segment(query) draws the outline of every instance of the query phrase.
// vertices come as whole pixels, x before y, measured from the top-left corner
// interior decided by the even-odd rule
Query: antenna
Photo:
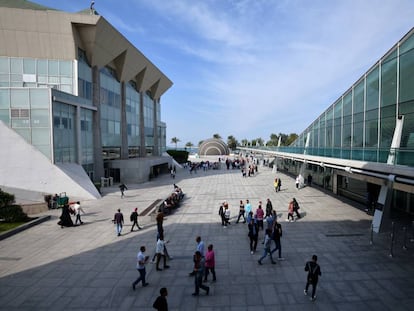
[[[95,1],[92,0],[90,6],[90,14],[93,15],[95,11],[94,8]]]

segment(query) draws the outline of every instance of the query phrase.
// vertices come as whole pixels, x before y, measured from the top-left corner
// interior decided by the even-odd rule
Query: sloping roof
[[[42,10],[53,10],[57,11],[56,9],[44,6],[25,0],[0,0],[0,7],[16,8],[23,9]]]

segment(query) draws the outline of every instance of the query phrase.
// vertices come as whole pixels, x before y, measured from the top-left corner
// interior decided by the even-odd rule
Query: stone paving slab
[[[97,201],[81,202],[86,214],[81,216],[85,225],[62,229],[57,224],[60,210],[49,210],[50,220],[0,242],[0,310],[153,310],[152,303],[158,295],[160,287],[167,286],[169,293],[168,300],[170,310],[353,310],[412,310],[414,303],[414,243],[408,242],[408,250],[402,250],[401,234],[394,247],[394,258],[389,256],[389,235],[374,235],[374,244],[370,245],[370,216],[363,212],[360,207],[328,194],[317,188],[306,188],[296,191],[293,178],[280,173],[283,187],[281,192],[275,193],[273,187],[274,174],[269,168],[260,167],[257,176],[242,179],[241,172],[234,170],[213,170],[190,175],[187,170],[178,170],[175,180],[165,175],[145,184],[129,185],[123,200],[117,187],[104,188],[104,197]],[[147,264],[147,280],[150,286],[133,291],[130,284],[139,276],[135,268],[135,258],[140,245],[146,245],[148,255],[152,256],[155,249],[156,228],[153,218],[146,216],[138,218],[143,230],[130,232],[129,214],[136,206],[141,212],[157,199],[165,198],[172,190],[175,182],[187,193],[179,210],[166,218],[164,225],[169,253],[175,258],[169,262],[171,269],[156,272],[154,265]],[[255,209],[259,200],[265,201],[271,199],[283,226],[282,248],[285,259],[272,266],[266,258],[261,267],[256,263],[263,249],[259,242],[257,254],[250,255],[246,224],[233,224],[238,212],[238,201],[249,199]],[[192,255],[196,247],[195,238],[199,234],[206,244],[213,243],[216,254],[217,283],[211,283],[210,296],[191,297],[195,281],[187,275],[192,269]],[[322,273],[317,292],[318,300],[312,303],[303,293],[305,279],[304,264],[314,253],[318,255]],[[286,223],[288,201],[295,196],[300,204],[303,218],[293,223]],[[229,201],[233,222],[227,229],[219,225],[218,207],[223,200]],[[123,211],[126,223],[122,237],[117,237],[111,220],[117,207]]]

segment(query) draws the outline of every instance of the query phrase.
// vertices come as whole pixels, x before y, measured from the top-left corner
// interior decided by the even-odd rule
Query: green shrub
[[[16,222],[24,222],[28,220],[30,218],[23,211],[20,205],[13,204],[15,199],[14,195],[8,193],[3,191],[0,188],[0,219],[4,222],[9,222],[7,223]]]
[[[0,208],[6,206],[10,205],[14,203],[15,199],[14,195],[8,193],[3,191],[0,188]]]
[[[23,222],[28,220],[30,218],[23,211],[20,205],[8,205],[10,206],[5,206],[0,208],[0,219],[1,219],[5,222],[11,223],[14,222]]]

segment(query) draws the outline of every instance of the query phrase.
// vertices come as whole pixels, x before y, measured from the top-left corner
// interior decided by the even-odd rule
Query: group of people
[[[184,197],[184,194],[181,188],[175,184],[173,185],[174,189],[173,192],[168,196],[160,206],[158,211],[167,214],[171,213],[172,211],[178,207],[181,201]]]
[[[284,260],[282,253],[281,238],[283,234],[282,226],[278,221],[277,213],[268,197],[266,204],[265,211],[262,206],[262,201],[259,201],[258,205],[254,213],[250,201],[247,199],[245,203],[240,199],[239,212],[236,223],[242,221],[248,224],[248,232],[250,251],[251,255],[256,252],[259,239],[259,235],[260,231],[264,231],[263,242],[263,252],[261,256],[258,260],[258,264],[261,265],[263,260],[268,257],[272,264],[277,264],[272,255],[278,250],[278,260]],[[316,298],[315,294],[318,278],[321,274],[320,266],[317,263],[317,256],[313,254],[312,260],[306,263],[305,269],[308,273],[307,280],[304,291],[307,296],[309,286],[312,285],[312,294],[310,298],[313,302]],[[220,206],[219,213],[223,227],[227,227],[230,223],[230,211],[228,202],[224,201]],[[294,221],[294,213],[297,218],[301,218],[299,211],[300,208],[296,198],[292,198],[288,207],[288,217],[287,221]],[[271,247],[274,242],[274,248]]]
[[[257,261],[259,265],[262,265],[265,258],[269,257],[271,263],[276,265],[274,254],[277,250],[277,260],[284,260],[282,253],[281,240],[283,233],[282,226],[278,221],[277,213],[269,197],[264,208],[260,200],[257,207],[254,211],[249,200],[245,203],[240,199],[239,212],[236,223],[242,222],[247,223],[250,251],[252,255],[256,252],[258,241],[262,241],[263,247],[263,253]],[[216,282],[215,261],[215,256],[213,245],[209,244],[205,253],[205,245],[200,236],[196,236],[196,247],[193,257],[193,270],[188,274],[194,278],[194,289],[193,296],[199,296],[200,290],[204,290],[205,294],[209,295],[210,291],[210,287],[205,284],[210,274],[212,275],[212,281]],[[170,268],[166,261],[172,259],[167,250],[166,245],[169,241],[164,241],[164,230],[163,226],[164,214],[161,210],[156,217],[157,223],[157,240],[155,253],[152,262],[156,259],[156,271],[161,271]],[[311,260],[306,262],[304,270],[308,273],[304,290],[304,294],[308,295],[309,286],[312,286],[310,301],[316,300],[316,290],[318,279],[321,274],[321,269],[317,261],[317,256],[313,255]],[[147,286],[145,266],[149,261],[149,256],[145,255],[146,247],[142,245],[137,255],[137,269],[139,273],[138,277],[132,284],[133,291],[141,281],[143,288]],[[220,206],[219,211],[222,226],[226,228],[230,223],[230,209],[228,201],[224,201]],[[168,307],[166,298],[168,294],[167,289],[164,287],[160,289],[160,295],[153,304],[153,307],[158,310],[168,310]],[[294,220],[294,213],[297,218],[301,218],[299,211],[299,204],[294,197],[289,203],[288,212],[288,221]],[[260,232],[265,232],[261,237]],[[163,262],[163,266],[159,265]]]
[[[215,254],[213,248],[213,244],[210,244],[209,243],[206,254],[204,249],[205,245],[200,236],[197,236],[195,242],[196,240],[196,250],[193,256],[193,260],[194,264],[193,269],[189,274],[189,276],[194,276],[194,282],[195,290],[192,296],[198,296],[200,292],[200,288],[206,292],[206,295],[209,295],[210,287],[202,283],[207,282],[209,274],[212,273],[212,281],[215,282],[216,280],[215,265]]]
[[[280,178],[276,177],[274,181],[274,186],[275,192],[279,192],[281,190],[282,182]]]
[[[81,219],[81,213],[85,215],[85,213],[81,206],[79,201],[68,204],[66,204],[62,207],[62,211],[58,225],[62,226],[61,227],[61,228],[66,227],[70,227],[76,225],[81,225],[84,223]],[[75,215],[75,222],[74,224],[71,215]]]
[[[124,223],[124,218],[123,214],[119,208],[118,208],[116,213],[115,213],[113,218],[112,221],[116,226],[116,230],[117,236],[121,236]],[[131,213],[130,217],[130,221],[132,222],[131,230],[129,231],[133,232],[134,230],[135,225],[139,231],[143,228],[139,225],[138,220],[138,208],[135,208]]]

